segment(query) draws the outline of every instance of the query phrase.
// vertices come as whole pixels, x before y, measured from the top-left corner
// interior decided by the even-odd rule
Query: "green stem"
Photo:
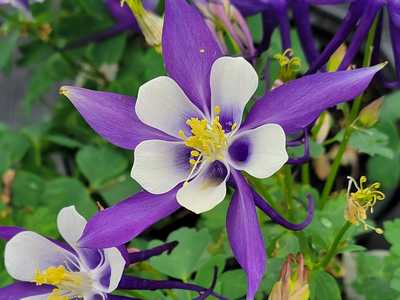
[[[349,117],[346,123],[346,127],[344,132],[344,136],[334,160],[331,169],[330,173],[326,181],[322,194],[320,204],[321,202],[321,207],[324,207],[328,200],[330,194],[339,169],[340,165],[342,159],[353,131],[352,125],[354,121],[355,121],[360,110],[363,98],[364,95],[361,95],[355,99],[352,106]],[[363,67],[367,67],[370,65],[373,49],[373,43],[378,22],[378,18],[376,18],[369,32],[367,41],[365,49],[365,54],[363,62]]]
[[[293,196],[293,185],[292,174],[292,170],[290,165],[286,165],[284,168],[284,188],[285,196],[289,214],[290,217],[291,215],[291,211],[292,211],[294,207]]]
[[[301,168],[301,173],[302,183],[305,185],[310,185],[310,167],[309,163],[305,163],[307,164],[303,164]]]
[[[346,223],[345,223],[337,234],[327,254],[324,258],[322,262],[321,261],[321,266],[322,268],[326,268],[329,263],[330,263],[331,259],[335,256],[338,246],[340,243],[343,237],[352,224],[350,222],[346,221]]]

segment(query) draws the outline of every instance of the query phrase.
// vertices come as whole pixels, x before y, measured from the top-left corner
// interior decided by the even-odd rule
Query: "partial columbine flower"
[[[286,261],[283,265],[281,271],[281,276],[278,282],[275,283],[269,296],[267,300],[308,300],[310,297],[310,290],[308,282],[308,277],[309,273],[307,268],[304,264],[304,259],[302,254],[299,254],[296,256],[289,255]],[[292,268],[293,264],[295,267],[295,271],[292,272]]]
[[[364,91],[373,77],[383,66],[378,66],[343,72],[317,74],[290,81],[261,97],[250,110],[247,118],[243,119],[243,111],[258,85],[258,77],[253,67],[243,58],[224,57],[212,34],[198,11],[182,0],[167,0],[166,5],[162,43],[164,62],[168,76],[161,76],[146,83],[140,87],[137,101],[130,97],[112,93],[95,91],[77,87],[61,87],[61,93],[68,97],[92,128],[110,142],[122,148],[134,150],[135,157],[132,174],[145,190],[108,209],[101,211],[90,220],[80,241],[84,247],[110,247],[125,243],[156,222],[168,216],[183,206],[198,213],[210,210],[225,198],[228,184],[234,187],[235,191],[227,212],[227,232],[236,259],[248,274],[248,290],[247,299],[253,299],[264,274],[266,258],[263,239],[257,217],[256,206],[268,214],[273,221],[293,230],[301,230],[312,220],[313,202],[309,201],[307,218],[300,224],[291,224],[272,209],[266,201],[253,190],[241,173],[245,172],[257,178],[266,178],[272,175],[286,163],[298,163],[305,160],[288,158],[285,145],[297,145],[302,140],[286,141],[286,135],[302,132],[315,121],[321,112],[339,103],[353,99]]]
[[[386,87],[391,88],[400,88],[400,82],[400,2],[397,0],[355,0],[351,1],[347,0],[323,0],[327,4],[331,4],[350,3],[348,12],[332,40],[326,46],[320,56],[312,63],[309,73],[315,72],[325,64],[329,58],[341,44],[345,42],[355,28],[351,42],[341,63],[339,69],[344,70],[350,65],[366,39],[369,31],[375,19],[379,17],[377,30],[374,43],[374,51],[372,57],[372,62],[375,63],[379,60],[380,48],[384,18],[382,13],[385,7],[388,15],[389,32],[391,39],[396,71],[396,80],[392,82],[384,81]],[[308,0],[314,2],[322,2],[318,0]]]
[[[8,241],[5,248],[5,266],[8,273],[18,281],[0,289],[0,298],[31,300],[70,300],[74,299],[95,300],[99,299],[116,300],[129,300],[134,298],[111,295],[114,290],[143,290],[176,289],[193,291],[199,294],[199,299],[206,299],[209,295],[221,300],[226,299],[213,292],[216,276],[216,272],[210,289],[193,284],[172,280],[151,280],[123,274],[124,267],[133,267],[137,263],[142,262],[166,252],[171,252],[178,242],[169,242],[147,250],[127,251],[124,246],[116,248],[98,249],[82,248],[78,242],[86,224],[86,220],[71,206],[61,210],[58,216],[57,221],[59,231],[66,243],[44,237],[36,233],[17,227],[0,226],[0,239]]]
[[[347,193],[347,205],[344,216],[347,221],[353,224],[362,224],[365,230],[370,229],[374,230],[376,233],[381,234],[383,233],[383,229],[374,227],[366,223],[368,210],[371,213],[373,213],[373,209],[377,201],[381,201],[384,200],[385,196],[383,192],[379,191],[380,183],[376,182],[366,187],[363,186],[367,181],[367,177],[361,176],[359,186],[353,177],[348,177],[349,181]],[[355,192],[351,192],[352,186],[353,184],[357,190]]]
[[[251,33],[245,20],[238,9],[231,4],[230,0],[197,0],[193,2],[198,9],[199,9],[205,19],[206,23],[215,37],[223,53],[227,55],[229,54],[229,47],[227,43],[227,38],[229,41],[229,45],[231,45],[236,54],[240,54],[244,57],[251,59],[256,55],[256,51],[254,45]]]
[[[57,219],[58,228],[61,235],[67,243],[65,244],[48,239],[32,231],[15,230],[16,234],[12,236],[6,245],[4,253],[6,270],[13,278],[19,281],[13,285],[0,290],[0,295],[11,295],[13,299],[31,299],[31,295],[37,297],[34,299],[42,299],[63,300],[79,298],[88,299],[105,299],[107,295],[116,289],[122,276],[126,262],[120,251],[116,248],[102,249],[83,249],[77,244],[87,221],[72,207],[68,207],[61,210]],[[9,232],[13,233],[13,228],[9,228]],[[5,231],[2,227],[3,236]]]

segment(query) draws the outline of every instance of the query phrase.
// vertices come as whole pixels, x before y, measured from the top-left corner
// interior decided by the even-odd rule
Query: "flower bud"
[[[383,98],[379,98],[368,105],[361,110],[358,121],[364,128],[368,128],[372,127],[378,122],[379,118],[380,111],[383,103]]]
[[[347,49],[346,45],[344,44],[342,44],[332,55],[329,59],[327,63],[327,71],[329,72],[333,72],[337,71],[346,53]]]
[[[255,56],[256,51],[254,47],[251,33],[244,18],[236,7],[231,4],[229,0],[216,0],[212,1],[202,0],[194,0],[194,5],[198,8],[220,47],[221,51],[225,54],[229,54],[231,49],[236,54],[240,54],[247,58],[251,58]]]
[[[296,258],[289,254],[287,261],[283,264],[281,272],[281,276],[279,281],[275,283],[269,296],[268,300],[308,300],[310,297],[310,291],[308,281],[308,271],[304,264],[304,259],[302,254],[298,254]],[[291,266],[293,263],[296,269],[292,274]]]
[[[163,22],[163,18],[157,15],[152,12],[145,9],[141,1],[142,0],[122,0],[121,3],[122,5],[126,2],[130,8],[135,17],[139,27],[143,34],[148,45],[155,48],[157,52],[161,53],[162,32]]]

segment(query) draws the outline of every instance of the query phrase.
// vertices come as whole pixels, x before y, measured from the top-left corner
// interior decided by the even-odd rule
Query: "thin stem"
[[[321,266],[322,268],[326,268],[329,263],[330,263],[331,259],[335,256],[338,246],[340,243],[343,237],[352,224],[350,222],[346,221],[346,223],[345,223],[337,234],[327,254],[324,258],[322,262],[321,261]]]
[[[291,217],[291,212],[294,207],[293,198],[293,189],[292,191],[293,185],[292,174],[292,170],[290,165],[286,165],[284,168],[284,191],[287,205],[289,214]]]
[[[322,194],[320,204],[321,202],[321,207],[324,207],[328,200],[330,194],[339,169],[342,158],[346,149],[351,136],[353,132],[353,122],[355,121],[360,110],[364,94],[362,94],[354,100],[350,113],[349,117],[346,123],[346,127],[344,132],[344,136],[334,160],[331,169],[330,173],[326,181]],[[363,62],[363,67],[368,67],[370,64],[373,51],[373,43],[376,30],[379,18],[376,18],[369,32],[365,49],[365,54]]]
[[[310,167],[309,163],[305,163],[307,164],[303,164],[301,168],[301,173],[302,183],[305,185],[310,185]]]

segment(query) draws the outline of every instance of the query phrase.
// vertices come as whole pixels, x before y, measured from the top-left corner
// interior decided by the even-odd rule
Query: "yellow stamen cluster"
[[[186,137],[182,129],[178,134],[185,143],[186,147],[192,148],[190,163],[192,165],[196,165],[201,159],[206,158],[211,160],[222,159],[227,146],[227,138],[219,120],[220,107],[216,106],[214,110],[216,115],[210,125],[207,119],[190,118],[185,123],[190,127],[192,135],[190,137]]]
[[[52,266],[43,271],[36,270],[34,278],[34,282],[39,286],[45,284],[52,285],[56,287],[49,296],[48,300],[68,300],[70,297],[62,293],[63,290],[75,297],[79,297],[79,292],[84,287],[85,283],[84,277],[79,273],[70,272],[63,266],[54,267]]]
[[[299,57],[293,56],[293,50],[291,49],[287,49],[282,53],[275,54],[274,57],[278,62],[280,66],[279,79],[284,82],[287,82],[296,78],[296,73],[300,70],[301,66],[301,61]]]
[[[215,116],[211,123],[206,119],[191,118],[186,121],[186,124],[190,127],[192,136],[187,137],[182,129],[178,133],[179,137],[183,140],[186,146],[193,149],[190,153],[190,157],[189,162],[191,166],[191,171],[185,183],[186,184],[195,171],[197,166],[205,159],[210,161],[223,160],[225,152],[228,146],[228,137],[223,128],[220,122],[220,118],[221,108],[218,106],[214,106],[214,113]],[[237,124],[233,123],[231,127],[231,133],[237,128]]]
[[[367,231],[368,227],[373,230],[378,234],[382,234],[383,230],[380,228],[376,228],[366,223],[368,209],[373,214],[373,209],[377,201],[384,200],[385,196],[383,192],[379,191],[380,183],[376,182],[366,187],[363,186],[367,181],[367,177],[363,176],[360,179],[360,184],[358,185],[354,178],[348,176],[349,182],[347,194],[347,207],[345,211],[345,219],[353,224],[357,224],[361,223]],[[355,192],[350,192],[353,183],[358,191]]]

